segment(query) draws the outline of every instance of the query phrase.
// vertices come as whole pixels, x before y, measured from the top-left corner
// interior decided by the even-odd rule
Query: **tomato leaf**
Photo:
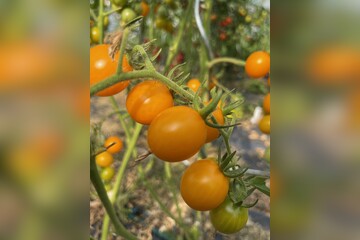
[[[231,166],[227,168],[223,171],[224,175],[230,178],[237,178],[242,176],[248,169],[249,168],[242,168],[238,165],[234,165],[236,166]]]
[[[231,182],[230,187],[229,196],[231,200],[232,200],[234,204],[237,204],[241,202],[248,196],[246,187],[243,181],[239,179],[235,179],[235,180]]]
[[[234,153],[230,153],[232,154],[228,156],[227,152],[226,155],[225,153],[221,160],[220,167],[223,170],[227,167],[235,155],[236,153],[236,151],[232,152]]]
[[[259,199],[256,199],[253,203],[249,204],[242,204],[242,207],[246,208],[250,208],[255,206],[258,202]]]
[[[270,196],[270,189],[264,184],[262,185],[256,185],[255,187],[260,191],[268,196]]]

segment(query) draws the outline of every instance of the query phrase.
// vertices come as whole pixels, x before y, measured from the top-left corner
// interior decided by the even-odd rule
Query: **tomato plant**
[[[245,70],[248,75],[249,76],[253,78],[258,78],[263,77],[270,72],[270,55],[266,52],[262,51],[258,51],[253,53],[248,57],[246,61]]]
[[[170,162],[176,162],[184,160],[196,154],[204,144],[206,139],[206,126],[200,115],[195,110],[185,106],[176,106],[167,109],[160,113],[151,123],[149,127],[147,140],[152,153],[162,160]]]
[[[185,1],[110,0],[101,2],[90,10],[91,45],[90,54],[90,95],[110,98],[92,98],[91,104],[96,104],[95,109],[101,111],[91,111],[96,117],[92,119],[90,154],[91,199],[100,200],[106,213],[102,222],[101,239],[109,238],[109,229],[114,230],[114,234],[125,239],[134,240],[139,238],[119,220],[119,216],[126,216],[137,208],[136,191],[124,191],[124,180],[129,172],[134,179],[134,188],[140,185],[150,194],[149,209],[154,201],[176,224],[179,239],[209,239],[208,235],[201,235],[199,227],[182,220],[190,214],[183,212],[176,202],[177,212],[169,212],[166,206],[169,199],[177,201],[180,193],[186,205],[197,211],[210,211],[210,218],[205,214],[202,220],[207,224],[211,222],[217,231],[227,234],[235,233],[245,226],[248,216],[247,208],[254,206],[257,202],[249,203],[249,197],[255,189],[269,196],[269,190],[265,183],[269,176],[268,170],[248,169],[237,153],[238,149],[233,133],[242,121],[247,121],[248,113],[243,114],[243,101],[249,91],[246,85],[228,83],[245,71],[249,77],[262,79],[248,81],[262,86],[261,95],[268,92],[265,82],[270,70],[267,36],[263,26],[266,20],[262,13],[262,9],[241,1],[201,1],[200,7],[195,7],[195,0]],[[266,115],[259,124],[260,131],[270,132],[270,116]],[[264,98],[263,106],[265,114],[270,114],[270,95]],[[121,133],[122,139],[116,136],[103,137],[109,132]],[[112,155],[124,151],[116,156],[122,158],[112,166],[114,159]],[[200,159],[185,168],[198,153]],[[180,189],[173,183],[181,177]],[[155,231],[151,231],[154,236],[140,236],[144,238],[158,237]],[[154,185],[160,179],[164,182],[160,185]],[[130,198],[135,200],[130,204],[126,203]],[[194,11],[200,15],[200,19],[195,17]],[[99,109],[106,105],[113,108]],[[185,160],[182,164],[170,164]],[[198,214],[192,214],[196,222]],[[189,75],[198,77],[189,80]],[[234,68],[237,74],[231,75]],[[110,19],[111,27],[107,28]],[[242,60],[249,55],[247,61]]]
[[[114,60],[110,57],[108,52],[109,48],[109,45],[103,44],[102,45],[98,45],[94,47],[90,48],[90,85],[93,85],[116,73],[117,67],[118,55],[116,55]],[[129,81],[124,81],[116,84],[101,91],[97,93],[97,96],[111,96],[122,91],[129,85]],[[126,72],[132,71],[132,67],[129,64],[125,55],[122,62],[123,71]]]
[[[105,151],[97,155],[96,156],[95,161],[96,159],[96,164],[101,167],[108,167],[112,164],[114,160],[112,155],[109,152]]]
[[[206,159],[202,160],[198,160],[187,168],[183,175],[181,179],[181,184],[180,189],[182,197],[187,204],[192,208],[196,210],[203,211],[207,211],[213,209],[217,207],[223,202],[227,195],[229,187],[229,182],[228,178],[224,175],[217,164],[214,159]]]
[[[132,118],[137,122],[142,124],[149,125],[156,116],[164,110],[173,106],[173,98],[167,86],[158,81],[152,80],[150,81],[144,81],[136,85],[129,93],[126,100],[126,106],[127,110]]]
[[[236,206],[228,197],[221,204],[221,205],[214,209],[210,210],[210,216],[211,222],[215,229],[220,232],[226,234],[232,234],[237,232],[244,228],[248,220],[248,209],[240,206]]]
[[[110,136],[105,140],[104,147],[107,148],[107,152],[114,154],[120,152],[122,150],[123,146],[122,140],[119,137],[115,136]]]

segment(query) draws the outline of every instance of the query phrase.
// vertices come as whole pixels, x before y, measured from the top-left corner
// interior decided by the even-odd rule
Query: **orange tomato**
[[[205,142],[206,138],[206,124],[197,111],[191,108],[184,106],[176,106],[167,109],[160,113],[151,123],[148,130],[148,136],[147,138],[149,146],[153,154],[162,160],[170,162],[178,162],[189,158],[198,152]]]
[[[270,55],[266,52],[262,51],[258,51],[253,53],[247,58],[245,66],[245,70],[248,76],[253,78],[257,78],[264,77],[270,70]]]
[[[259,123],[259,128],[262,132],[266,134],[270,134],[270,115],[265,115]]]
[[[141,124],[149,125],[156,116],[164,110],[173,106],[173,98],[167,86],[158,81],[153,80],[142,82],[136,85],[129,93],[126,100],[126,107],[132,119]]]
[[[95,161],[96,159],[96,164],[101,167],[108,167],[112,164],[114,160],[112,155],[109,152],[105,151],[101,153],[97,155],[96,154]]]
[[[270,93],[269,93],[264,97],[263,104],[263,108],[265,113],[268,114],[270,113]]]
[[[108,51],[110,45],[102,44],[103,45],[98,45],[94,47],[90,48],[90,85],[93,85],[115,74],[117,69],[119,54],[120,53],[116,54],[114,61],[110,58]],[[129,85],[129,81],[124,81],[116,84],[105,89],[101,91],[96,94],[98,96],[111,96],[117,94],[123,90]],[[129,64],[127,59],[125,55],[124,56],[122,63],[123,72],[128,72],[133,70]]]
[[[269,88],[270,86],[270,78],[269,76],[267,81]]]
[[[207,131],[207,134],[206,143],[210,142],[218,138],[220,134],[219,130],[215,128],[211,127],[207,125],[206,127]],[[223,114],[220,108],[216,108],[213,112],[212,114],[215,118],[217,122],[218,125],[224,125],[225,121]],[[210,117],[210,122],[214,122],[211,119]]]
[[[107,148],[107,152],[113,154],[117,153],[121,151],[123,147],[123,143],[121,139],[119,137],[115,136],[110,136],[105,140],[104,147]]]
[[[180,189],[181,191],[181,195],[185,202],[192,208],[199,211],[206,211],[211,210],[219,206],[225,199],[227,195],[229,188],[229,181],[227,177],[223,174],[218,165],[213,159],[206,159],[197,161],[188,167],[182,176]]]
[[[191,79],[187,82],[187,86],[194,92],[196,93],[200,87],[201,86],[201,82],[198,79],[194,78],[192,79]]]
[[[146,2],[142,1],[140,4],[142,11],[141,15],[144,17],[146,17],[148,14],[150,10],[149,6]]]

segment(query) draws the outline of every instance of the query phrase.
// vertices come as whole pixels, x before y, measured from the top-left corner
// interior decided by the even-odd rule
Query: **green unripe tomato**
[[[232,201],[227,197],[221,205],[214,209],[210,211],[210,219],[212,224],[216,230],[222,233],[226,234],[230,234],[235,233],[239,231],[244,228],[248,220],[248,209],[234,205]]]
[[[137,14],[130,8],[126,8],[122,10],[121,15],[121,20],[122,24],[125,24],[129,22],[137,17]]]
[[[99,43],[100,37],[100,31],[98,27],[97,26],[93,26],[95,27],[92,27],[90,33],[90,37],[92,41],[92,43]]]
[[[110,181],[114,175],[115,173],[115,172],[114,168],[110,167],[108,167],[104,168],[101,172],[101,178],[106,182]]]
[[[116,6],[119,7],[124,7],[127,3],[129,1],[125,0],[111,0],[111,3]]]

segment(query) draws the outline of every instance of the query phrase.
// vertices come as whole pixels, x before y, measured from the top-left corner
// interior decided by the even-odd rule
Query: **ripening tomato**
[[[207,131],[207,134],[206,143],[210,142],[218,138],[220,134],[219,130],[215,128],[211,127],[207,125],[206,127]],[[225,121],[223,114],[220,108],[216,108],[213,112],[212,114],[215,118],[217,122],[216,124],[219,125],[224,125]],[[210,119],[212,118],[209,118],[210,122],[214,122]]]
[[[96,159],[96,164],[101,167],[108,167],[112,164],[114,160],[112,155],[109,152],[105,151],[101,153],[97,155],[96,154],[95,161]]]
[[[148,4],[144,1],[143,0],[140,4],[142,10],[141,14],[144,18],[145,17],[149,14],[150,9]]]
[[[228,193],[229,187],[229,180],[222,172],[218,165],[214,159],[206,159],[202,160],[199,160],[195,162],[186,169],[183,175],[181,180],[181,184],[180,188],[182,197],[187,204],[192,208],[199,211],[207,211],[215,208],[219,206],[225,199]]]
[[[259,128],[262,132],[266,134],[270,134],[270,115],[265,115],[261,120],[259,123]]]
[[[110,136],[105,140],[104,147],[107,148],[107,152],[114,154],[120,152],[122,150],[123,144],[122,140],[119,137],[115,136]]]
[[[96,26],[95,26],[91,28],[90,33],[90,37],[93,43],[99,43],[100,37],[100,32],[98,27]]]
[[[106,28],[109,24],[109,20],[108,16],[105,16],[103,19],[103,26]]]
[[[132,119],[133,119],[137,122],[145,125],[149,125],[156,116],[160,113],[166,109],[171,107],[174,105],[173,98],[167,86],[160,82],[153,80],[142,82],[136,85],[129,93],[126,100],[126,107]]]
[[[219,39],[223,41],[224,41],[228,38],[227,37],[226,33],[222,32],[219,34]]]
[[[227,234],[232,234],[237,232],[244,228],[248,220],[248,208],[241,207],[234,205],[232,201],[227,197],[221,205],[214,209],[210,210],[210,219],[212,224],[216,230],[222,233]]]
[[[90,85],[93,85],[111,76],[116,73],[118,63],[119,53],[117,53],[114,60],[112,60],[108,53],[109,45],[104,44],[98,45],[90,48]],[[101,91],[96,94],[98,96],[111,96],[117,94],[123,90],[129,85],[129,81],[124,81],[116,84]],[[129,64],[125,55],[124,56],[122,63],[123,72],[128,72],[133,70]]]
[[[102,180],[106,182],[110,181],[113,177],[115,173],[115,172],[114,168],[110,167],[107,167],[102,170],[100,175]]]
[[[268,114],[270,113],[270,93],[269,93],[264,97],[263,104],[263,108],[265,113]]]
[[[187,86],[194,92],[196,93],[200,87],[201,86],[201,82],[196,78],[192,78],[194,79],[190,79],[187,83]]]
[[[206,139],[206,124],[197,111],[189,107],[183,106],[175,106],[165,110],[155,117],[155,118],[151,123],[148,130],[148,136],[147,138],[149,146],[153,154],[162,160],[170,162],[176,162],[184,160],[196,154],[204,144]]]
[[[257,51],[255,52],[254,52],[247,58],[245,66],[245,70],[248,76],[253,78],[257,78],[264,77],[270,70],[270,56],[267,52],[263,51]]]

